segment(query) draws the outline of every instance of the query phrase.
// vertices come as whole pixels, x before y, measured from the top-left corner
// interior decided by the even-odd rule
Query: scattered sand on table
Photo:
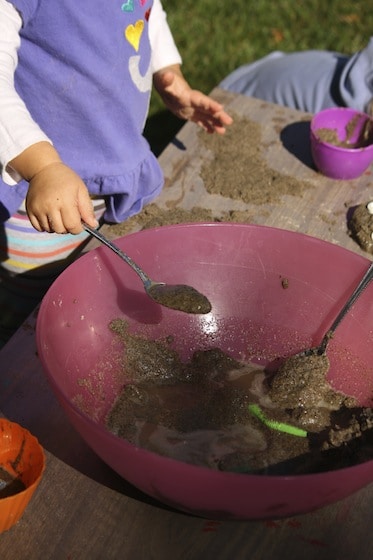
[[[312,183],[281,173],[271,168],[264,157],[263,150],[261,128],[258,123],[241,117],[235,116],[234,124],[228,128],[224,136],[212,135],[200,135],[204,145],[213,152],[213,159],[203,164],[201,174],[207,191],[212,194],[218,194],[235,199],[240,199],[244,202],[259,205],[279,202],[284,195],[288,195],[301,197],[305,189],[314,188]]]
[[[209,135],[202,131],[198,134],[199,142],[212,153],[213,157],[202,165],[201,174],[206,190],[211,194],[218,194],[231,199],[240,199],[245,203],[264,206],[269,203],[278,203],[284,195],[288,195],[302,197],[305,190],[313,187],[312,183],[283,174],[271,168],[267,162],[263,151],[260,125],[252,120],[235,115],[233,125],[229,127],[225,135]],[[180,208],[162,209],[155,202],[148,205],[137,215],[120,224],[112,225],[112,233],[117,236],[125,235],[136,230],[188,222],[192,223],[210,221],[217,221],[244,223],[255,223],[255,210],[249,211],[242,211],[230,210],[217,215],[209,209],[202,208],[197,206],[188,211]]]

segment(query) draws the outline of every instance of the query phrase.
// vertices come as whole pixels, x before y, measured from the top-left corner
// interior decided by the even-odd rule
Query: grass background
[[[192,87],[208,93],[229,73],[240,65],[256,60],[274,50],[281,50],[287,52],[311,49],[325,49],[350,54],[364,47],[373,33],[373,12],[370,1],[365,0],[175,0],[162,0],[163,6],[168,15],[168,22],[183,60],[183,72]],[[155,92],[152,97],[149,116],[145,130],[145,135],[148,139],[154,152],[158,155],[174,136],[183,123],[164,109],[158,96]]]

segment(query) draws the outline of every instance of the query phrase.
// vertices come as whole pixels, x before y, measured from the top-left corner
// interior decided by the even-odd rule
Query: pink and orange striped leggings
[[[80,253],[89,239],[89,235],[85,231],[78,235],[67,234],[63,235],[38,232],[32,226],[27,215],[23,204],[18,212],[0,226],[0,347],[4,344],[38,304],[54,280]],[[105,210],[105,203],[102,199],[93,201],[96,218],[100,220]]]

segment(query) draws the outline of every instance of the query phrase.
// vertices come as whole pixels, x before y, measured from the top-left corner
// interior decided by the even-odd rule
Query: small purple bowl
[[[370,144],[363,147],[348,148],[335,145],[324,140],[319,137],[318,132],[321,129],[327,129],[334,130],[340,143],[346,141],[349,132],[349,141],[352,145],[357,142],[364,126],[366,126],[367,121],[371,121],[373,131],[373,119],[367,114],[348,108],[329,108],[321,111],[314,115],[311,121],[311,149],[314,162],[319,171],[328,177],[335,179],[355,179],[362,175],[368,168],[373,160],[373,138]],[[352,126],[353,130],[352,133],[348,130]]]

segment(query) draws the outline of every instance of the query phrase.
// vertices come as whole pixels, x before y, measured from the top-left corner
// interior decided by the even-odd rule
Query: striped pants
[[[37,305],[57,276],[79,255],[89,239],[89,234],[83,232],[77,235],[67,234],[62,235],[36,231],[32,226],[28,218],[23,204],[17,213],[4,223],[0,225],[0,347],[6,342]],[[96,219],[100,220],[105,210],[105,201],[93,200]]]

